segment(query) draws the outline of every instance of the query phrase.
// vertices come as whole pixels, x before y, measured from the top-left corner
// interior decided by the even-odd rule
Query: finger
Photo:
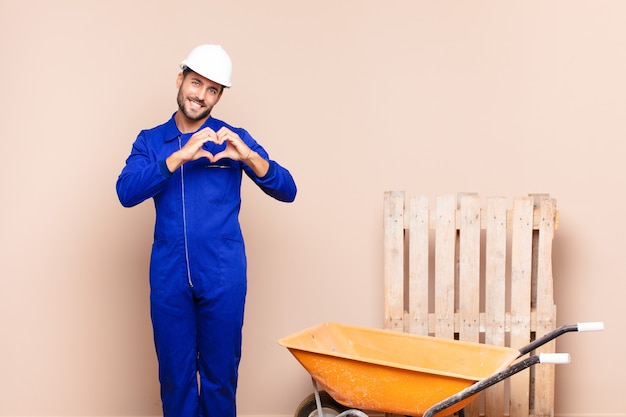
[[[232,132],[231,130],[224,126],[223,126],[216,132],[218,136],[228,134],[226,133]]]
[[[209,142],[210,141],[215,143],[219,142],[216,134],[212,129],[208,128],[202,130],[201,133],[201,139],[203,143]]]
[[[217,140],[218,140],[220,144],[230,139],[230,132],[228,129],[224,128],[221,128],[216,134]]]
[[[192,136],[192,138],[195,138],[202,139],[206,137],[210,134],[210,129],[206,128],[205,128],[195,132]]]
[[[235,132],[225,127],[220,128],[217,133],[218,138],[223,141],[227,140],[231,142],[235,142],[241,140],[239,136]]]
[[[200,133],[208,135],[215,135],[216,132],[211,129],[212,128],[206,127],[197,132]]]
[[[223,152],[215,153],[217,154],[213,155],[212,156],[211,162],[215,162],[218,161],[223,158],[227,156],[226,155],[225,151],[221,151]]]
[[[207,153],[204,156],[211,162],[215,162],[217,160],[213,154],[209,152],[205,152]]]
[[[201,148],[194,154],[194,158],[192,159],[196,160],[202,158],[206,158],[210,160],[211,161],[213,161],[214,156],[212,153]]]

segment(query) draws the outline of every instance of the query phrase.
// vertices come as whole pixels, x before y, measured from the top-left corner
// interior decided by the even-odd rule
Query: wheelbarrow
[[[303,401],[295,412],[295,417],[368,417],[364,411],[426,417],[451,415],[456,412],[463,415],[463,408],[485,389],[521,371],[539,363],[568,363],[571,357],[566,353],[539,354],[521,358],[566,332],[604,330],[603,322],[585,323],[562,326],[520,349],[425,336],[326,322],[281,339],[277,342],[288,349],[311,376],[315,393]]]

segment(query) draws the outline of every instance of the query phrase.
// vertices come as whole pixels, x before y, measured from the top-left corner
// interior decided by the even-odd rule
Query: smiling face
[[[183,115],[187,123],[202,122],[208,117],[215,104],[219,103],[223,90],[222,86],[192,71],[186,71],[179,74],[177,80],[178,93],[177,97],[177,101],[179,109],[179,115]]]

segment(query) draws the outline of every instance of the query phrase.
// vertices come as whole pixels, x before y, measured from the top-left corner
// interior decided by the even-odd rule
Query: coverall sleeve
[[[168,171],[164,161],[160,159],[150,152],[144,134],[140,133],[137,139],[133,145],[131,153],[127,159],[126,164],[117,180],[116,187],[117,192],[120,203],[125,207],[132,207],[154,196],[164,188],[172,174]]]
[[[269,162],[269,171],[262,177],[258,177],[248,166],[244,164],[244,170],[249,177],[260,187],[263,192],[279,201],[286,202],[294,202],[297,192],[297,188],[294,180],[290,172],[275,161],[270,159],[268,154],[264,148],[260,145],[244,130],[242,130],[244,140],[252,149]]]

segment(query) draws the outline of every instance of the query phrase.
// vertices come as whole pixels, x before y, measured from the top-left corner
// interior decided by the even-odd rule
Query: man
[[[218,45],[201,45],[191,51],[182,64],[176,80],[178,109],[165,124],[140,132],[116,184],[119,200],[123,206],[130,207],[152,197],[155,205],[156,220],[150,265],[151,313],[159,371],[164,417],[236,417],[235,396],[241,350],[241,338],[246,290],[246,256],[238,216],[240,208],[240,190],[243,172],[267,194],[280,201],[292,202],[296,195],[296,186],[290,172],[271,159],[263,147],[244,129],[236,128],[211,116],[211,111],[231,83],[232,64],[229,55]]]

